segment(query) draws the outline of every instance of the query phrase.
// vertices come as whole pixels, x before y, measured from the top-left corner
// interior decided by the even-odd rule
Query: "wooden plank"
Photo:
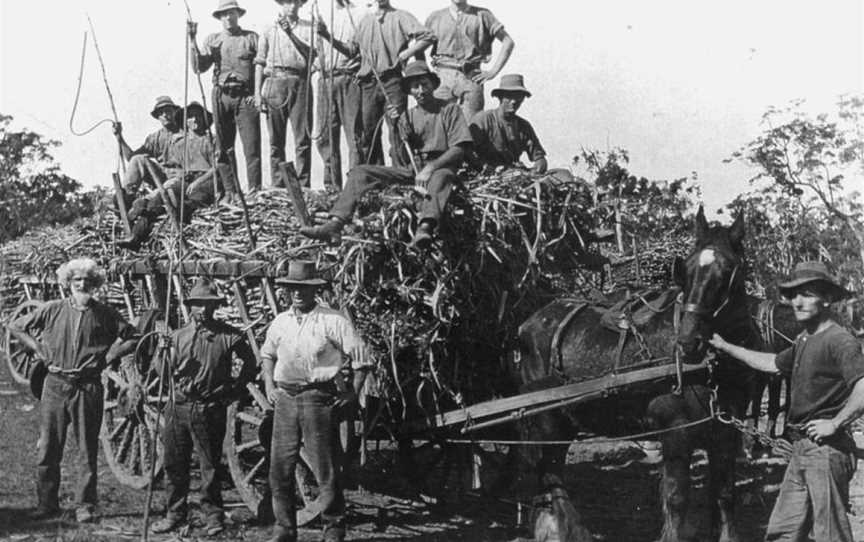
[[[246,329],[247,339],[259,366],[262,364],[259,346],[257,342],[248,312],[245,294],[238,281],[233,281],[234,301]]]
[[[631,385],[675,376],[677,371],[674,363],[605,376],[585,381],[494,400],[478,403],[462,409],[450,411],[436,416],[430,420],[421,420],[406,424],[407,431],[447,427],[471,420],[478,421],[487,417],[527,407],[538,407],[544,404],[569,399],[603,390],[609,391]],[[685,365],[682,370],[684,376],[705,370],[707,366],[703,363],[698,365]]]

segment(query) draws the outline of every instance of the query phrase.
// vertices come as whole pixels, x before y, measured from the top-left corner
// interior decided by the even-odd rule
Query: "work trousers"
[[[124,176],[122,186],[127,195],[134,195],[140,188],[143,183],[154,188],[156,187],[147,165],[148,163],[159,171],[164,171],[161,165],[149,156],[143,155],[134,155],[128,162]]]
[[[173,196],[172,205],[179,211],[182,202],[184,213],[184,218],[190,218],[185,215],[213,203],[218,195],[213,176],[216,171],[212,169],[207,172],[190,172],[185,179],[180,175],[172,177],[162,184],[169,197]],[[154,218],[166,212],[161,190],[151,192],[143,198],[146,203],[145,208],[147,213]],[[137,201],[133,208],[138,208]]]
[[[260,116],[252,95],[232,95],[225,92],[218,86],[213,87],[213,99],[217,140],[219,145],[217,159],[219,174],[227,192],[233,193],[240,189],[240,184],[235,174],[236,158],[234,147],[238,131],[243,148],[247,169],[247,182],[250,190],[261,189],[261,145]]]
[[[74,496],[77,507],[94,507],[97,503],[97,476],[98,440],[103,414],[103,386],[97,381],[75,383],[50,373],[45,380],[40,406],[40,433],[37,452],[37,484],[38,504],[41,509],[59,509],[60,468],[67,435],[67,428],[71,425],[73,436],[77,443],[79,453],[77,465],[79,473]]]
[[[442,67],[438,67],[436,71],[441,81],[440,85],[434,92],[435,97],[450,102],[458,104],[463,112],[466,122],[470,123],[474,115],[484,109],[484,88],[482,84],[475,83],[471,78],[481,71],[476,70],[466,73],[460,70]]]
[[[348,175],[347,183],[330,211],[331,216],[349,221],[357,204],[367,191],[395,184],[411,185],[415,184],[415,175],[411,169],[370,165],[361,165],[351,170]],[[451,168],[443,168],[434,171],[426,188],[428,193],[424,197],[419,214],[420,220],[430,220],[437,224],[449,198],[456,175]]]
[[[272,438],[269,480],[272,493],[272,505],[276,521],[275,534],[288,540],[296,530],[296,505],[297,493],[295,471],[302,443],[319,488],[318,502],[326,529],[344,530],[345,504],[341,486],[338,479],[338,419],[333,410],[334,394],[316,389],[304,391],[293,396],[284,390],[277,389]]]
[[[390,134],[390,149],[391,165],[398,167],[403,167],[409,165],[402,149],[402,140],[396,128],[396,120],[386,113],[387,100],[384,93],[401,114],[407,107],[407,97],[401,87],[402,77],[399,69],[380,73],[384,91],[374,76],[370,75],[360,80],[361,103],[360,107],[362,138],[358,148],[360,155],[360,164],[383,165],[384,163],[379,124],[384,117],[388,125]]]
[[[770,518],[765,537],[765,541],[804,542],[809,541],[811,528],[816,541],[853,542],[851,527],[846,513],[849,496],[849,484],[856,467],[854,454],[828,445],[819,445],[807,439],[802,439],[794,442],[792,455]],[[850,451],[850,443],[842,447]]]
[[[359,116],[360,104],[360,88],[353,75],[349,74],[332,75],[332,85],[329,77],[321,76],[318,82],[317,116],[321,127],[318,131],[317,147],[324,165],[324,185],[342,189],[342,166],[340,142],[340,129],[344,130],[349,156],[349,170],[360,163],[358,144],[362,136],[362,127]]]
[[[284,182],[278,170],[278,163],[285,161],[286,154],[285,150],[287,126],[290,120],[294,140],[295,168],[302,187],[310,187],[311,155],[311,138],[310,129],[312,122],[313,100],[307,84],[307,78],[303,75],[279,74],[267,78],[262,89],[262,98],[266,100],[268,111],[268,126],[270,138],[270,163],[273,186],[284,187]]]
[[[222,453],[222,448],[226,430],[226,406],[221,404],[190,402],[174,404],[166,410],[165,428],[162,433],[164,452],[164,466],[166,474],[166,516],[174,518],[185,518],[188,510],[187,500],[190,484],[190,467],[193,448],[198,457],[201,475],[201,505],[203,513],[208,517],[216,516],[221,519],[223,502],[218,474]]]

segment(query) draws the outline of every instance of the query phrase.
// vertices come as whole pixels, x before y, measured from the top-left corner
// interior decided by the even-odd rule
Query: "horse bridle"
[[[705,316],[710,315],[711,319],[716,319],[719,314],[727,307],[732,297],[732,291],[740,268],[740,264],[736,264],[732,271],[721,302],[717,308],[713,312],[697,303],[685,303],[681,309],[683,313],[691,313],[700,316]]]

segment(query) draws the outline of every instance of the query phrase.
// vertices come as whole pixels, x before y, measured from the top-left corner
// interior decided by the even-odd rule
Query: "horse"
[[[519,328],[518,347],[513,367],[521,394],[567,383],[594,378],[651,363],[660,354],[671,352],[666,363],[700,363],[707,351],[707,340],[715,331],[736,344],[757,349],[763,345],[752,312],[755,303],[745,294],[744,223],[740,214],[730,227],[708,225],[701,206],[695,220],[695,244],[688,258],[676,260],[673,272],[678,288],[646,298],[639,294],[626,305],[609,308],[571,300],[556,300],[534,314]],[[733,542],[741,540],[734,523],[734,473],[736,456],[741,447],[741,434],[735,427],[719,421],[716,412],[742,418],[751,399],[765,382],[741,363],[725,361],[712,365],[713,371],[688,371],[673,390],[668,378],[642,382],[606,397],[543,413],[519,424],[522,440],[554,440],[572,436],[580,429],[608,436],[632,435],[651,429],[658,431],[663,453],[661,497],[664,518],[660,542],[682,541],[690,488],[690,462],[695,447],[706,449],[708,460],[708,491],[713,506],[710,529],[714,540]],[[523,448],[523,456],[541,477],[563,466],[567,446],[547,445],[540,448]],[[618,332],[610,331],[610,322],[619,321]]]

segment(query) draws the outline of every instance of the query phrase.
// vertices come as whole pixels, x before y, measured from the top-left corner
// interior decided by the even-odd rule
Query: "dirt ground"
[[[64,466],[61,499],[66,512],[59,520],[37,523],[27,521],[27,512],[35,505],[34,466],[38,425],[37,404],[27,390],[13,385],[3,362],[0,384],[0,541],[91,541],[140,540],[146,492],[126,488],[117,482],[101,456],[99,478],[100,511],[97,523],[76,525],[71,500],[71,469]],[[397,472],[386,453],[370,451],[368,464],[359,475],[362,488],[348,491],[348,540],[485,541],[509,541],[530,539],[530,508],[517,502],[530,503],[531,496],[518,491],[494,498],[473,493],[453,494],[446,503],[430,504],[420,499]],[[633,460],[640,456],[634,444],[573,446],[564,482],[588,529],[598,541],[651,541],[659,535],[661,520],[658,492],[659,472],[656,462]],[[760,541],[785,467],[779,459],[770,459],[742,465],[738,472],[739,510],[738,524],[745,541]],[[230,486],[230,478],[226,476],[227,530],[213,539],[205,536],[193,502],[193,520],[189,528],[167,535],[150,535],[152,541],[234,540],[267,541],[271,527],[259,525]],[[694,540],[705,540],[708,511],[704,488],[699,484],[704,474],[704,461],[697,455],[693,467],[695,483],[690,524]],[[864,474],[860,468],[853,484],[852,498],[855,539],[864,541]],[[155,490],[152,516],[162,515],[164,494],[160,483]],[[319,528],[301,529],[301,541],[321,540]],[[69,444],[64,464],[77,452]],[[520,514],[524,523],[516,524]]]

